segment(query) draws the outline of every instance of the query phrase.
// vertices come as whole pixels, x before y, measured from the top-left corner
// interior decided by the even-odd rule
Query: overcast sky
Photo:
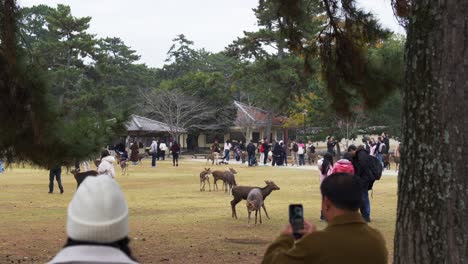
[[[92,17],[90,25],[90,32],[100,37],[119,37],[141,56],[141,62],[153,67],[161,67],[164,63],[167,52],[171,45],[171,41],[177,34],[185,34],[189,39],[194,41],[197,48],[203,48],[214,53],[220,51],[238,37],[242,36],[244,31],[253,31],[257,28],[255,16],[252,9],[258,5],[258,0],[144,0],[125,1],[121,0],[18,0],[19,6],[31,6],[41,4],[49,5],[54,7],[58,4],[70,5],[73,16],[79,17],[88,16]],[[358,0],[363,8],[372,11],[380,20],[383,25],[399,33],[404,33],[403,29],[399,27],[393,15],[389,0]]]

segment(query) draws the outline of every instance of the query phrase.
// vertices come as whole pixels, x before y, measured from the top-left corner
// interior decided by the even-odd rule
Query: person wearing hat
[[[129,241],[128,235],[129,231],[128,214],[128,206],[121,190],[116,181],[108,175],[101,175],[97,177],[87,177],[77,190],[73,198],[68,207],[67,216],[67,227],[66,227],[68,239],[64,247],[48,264],[71,263],[89,264],[92,263],[106,263],[133,264],[137,263],[134,258],[128,245]]]

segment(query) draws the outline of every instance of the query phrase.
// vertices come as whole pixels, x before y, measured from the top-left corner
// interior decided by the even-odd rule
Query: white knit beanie
[[[128,209],[126,201],[120,188],[114,179],[106,175],[94,177],[87,177],[77,190],[68,208],[67,231],[68,237],[80,241],[103,243],[111,243],[122,239],[127,236],[129,232],[128,221]]]

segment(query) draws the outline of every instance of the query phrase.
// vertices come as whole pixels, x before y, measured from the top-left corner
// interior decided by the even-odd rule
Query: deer
[[[209,186],[209,190],[211,193],[211,187],[209,177],[210,173],[211,175],[212,173],[210,169],[211,168],[206,168],[201,172],[200,173],[200,191],[205,191],[205,187],[206,181],[208,182]],[[203,183],[203,187],[202,185]]]
[[[79,170],[74,169],[70,171],[74,176],[77,183],[77,189],[82,182],[83,182],[86,177],[91,176],[97,176],[98,174],[98,172],[94,170],[87,171],[83,172],[79,172]]]
[[[257,188],[261,191],[263,199],[264,200],[270,195],[272,191],[276,190],[280,190],[280,188],[272,181],[267,181],[269,180],[265,181],[266,185],[266,186],[262,188],[258,187],[244,186],[239,186],[233,187],[232,192],[233,197],[234,195],[234,199],[229,203],[231,203],[232,213],[232,218],[233,218],[237,219],[237,215],[235,207],[240,201],[248,199],[247,198],[249,193],[252,189]],[[268,214],[264,203],[263,202],[262,207],[263,209],[267,218],[270,219],[269,215]]]
[[[232,188],[237,185],[234,174],[237,174],[237,170],[236,172],[233,168],[229,168],[229,171],[225,171],[223,174],[222,179],[223,177],[223,188],[225,189],[225,193],[229,191],[230,194],[232,192]]]
[[[226,190],[227,191],[225,187],[226,181],[225,176],[225,172],[231,172],[229,173],[234,174],[238,173],[232,168],[231,167],[229,171],[223,171],[217,170],[212,172],[214,185],[214,191],[215,189],[217,190],[219,189],[217,185],[217,181],[220,180],[224,183],[223,184],[222,188]],[[235,184],[235,180],[233,175],[232,174],[232,178],[229,174],[229,176],[226,177],[230,178],[230,180],[232,184]]]
[[[260,224],[262,224],[261,211],[261,207],[263,204],[263,197],[260,189],[256,188],[254,188],[248,193],[247,200],[246,204],[248,213],[248,224],[250,224],[251,214],[252,211],[255,211],[255,226],[257,223],[257,215],[259,215]]]

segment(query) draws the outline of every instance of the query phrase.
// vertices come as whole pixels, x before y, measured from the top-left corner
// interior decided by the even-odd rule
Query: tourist
[[[383,154],[384,154],[386,150],[386,146],[382,137],[378,137],[378,141],[376,149],[376,156],[377,158],[380,162],[383,168],[384,165],[383,160]]]
[[[298,146],[294,139],[291,139],[290,148],[289,148],[292,158],[292,165],[290,166],[294,166],[294,165],[298,166],[298,153],[297,155],[298,150]]]
[[[151,145],[150,144],[150,148],[149,152],[152,157],[152,167],[156,167],[156,163],[158,152],[157,147],[158,149],[158,143],[154,138]]]
[[[298,146],[298,150],[297,153],[299,162],[299,166],[304,166],[305,164],[305,155],[306,149],[305,145],[302,140],[299,140]]]
[[[248,166],[250,167],[255,165],[255,152],[257,148],[255,146],[253,142],[253,140],[251,140],[249,144],[247,146],[246,151],[247,149],[248,159]]]
[[[369,198],[368,191],[371,190],[374,182],[374,180],[370,170],[369,163],[370,158],[368,152],[361,145],[358,149],[355,145],[351,145],[348,149],[352,157],[352,162],[354,167],[355,175],[361,185],[362,195],[363,202],[360,209],[362,217],[368,222],[371,222],[370,216],[371,210]]]
[[[394,153],[394,161],[396,165],[396,171],[398,171],[400,166],[400,143],[398,140]]]
[[[272,160],[272,166],[281,166],[283,165],[283,161],[284,159],[282,155],[283,151],[283,146],[282,148],[283,142],[284,141],[279,141],[279,143],[275,144],[273,148],[272,155],[273,162]]]
[[[162,158],[162,160],[165,160],[165,156],[166,152],[168,149],[168,148],[164,140],[162,141],[161,142],[159,146],[160,154],[160,158]]]
[[[228,164],[230,159],[230,151],[232,147],[231,141],[229,140],[227,140],[224,145],[224,159],[226,162],[226,164]]]
[[[309,140],[306,146],[307,150],[307,154],[308,160],[309,165],[313,165],[311,164],[315,163],[316,151],[316,149],[312,141],[310,140]]]
[[[220,150],[220,146],[217,139],[216,138],[214,142],[210,147],[210,149],[216,165],[218,165],[218,162]]]
[[[334,137],[330,136],[329,136],[327,140],[327,152],[331,154],[334,157],[336,153],[334,149],[336,144],[337,144],[337,141],[334,140]]]
[[[0,174],[2,174],[4,172],[3,161],[4,160],[0,159]]]
[[[64,190],[61,180],[61,165],[57,165],[53,167],[52,167],[49,172],[49,194],[52,194],[54,190],[54,177],[57,182],[61,194],[63,194]]]
[[[357,179],[351,175],[345,174],[332,174],[323,181],[320,187],[322,196],[322,210],[329,224],[323,231],[317,230],[315,225],[305,220],[304,228],[301,232],[302,236],[299,240],[294,241],[292,225],[290,223],[273,244],[271,244],[264,255],[263,264],[313,263],[330,264],[342,263],[355,264],[388,264],[388,254],[384,238],[379,231],[369,226],[358,213],[362,200],[361,195],[360,185]]]
[[[170,150],[172,154],[173,158],[173,166],[177,166],[178,168],[178,163],[180,152],[180,147],[177,141],[174,141],[172,145]]]
[[[97,170],[97,172],[101,175],[105,174],[113,178],[115,177],[115,171],[114,166],[115,158],[112,156],[110,154],[108,150],[103,150],[101,154],[101,161]]]
[[[281,144],[282,148],[283,149],[282,154],[284,165],[285,166],[287,166],[288,162],[288,157],[287,153],[288,149],[287,144],[286,145],[283,141]]]
[[[377,145],[374,138],[371,138],[370,141],[370,148],[368,152],[371,156],[376,156],[376,151]]]
[[[130,157],[131,162],[132,160],[133,165],[136,165],[138,161],[138,157],[139,149],[138,145],[136,141],[134,141],[132,145],[130,147],[131,152]]]
[[[389,138],[387,133],[383,132],[382,135],[383,141],[386,147],[386,148],[383,154],[389,154],[390,145]]]
[[[241,152],[241,156],[242,164],[246,163],[245,162],[246,147],[244,143],[241,140],[239,146]]]
[[[129,263],[127,264],[137,263],[129,247],[129,238],[128,207],[122,192],[116,181],[105,175],[97,177],[87,177],[77,190],[73,198],[68,207],[68,213],[66,230],[68,238],[64,247],[48,264],[71,263]]]
[[[323,181],[327,176],[328,176],[332,174],[333,166],[333,159],[332,154],[331,154],[327,152],[322,159],[318,160],[318,162],[317,162],[320,178],[319,177],[320,183],[321,185]],[[320,219],[321,221],[325,221],[326,220],[324,216],[322,210],[321,212]]]

